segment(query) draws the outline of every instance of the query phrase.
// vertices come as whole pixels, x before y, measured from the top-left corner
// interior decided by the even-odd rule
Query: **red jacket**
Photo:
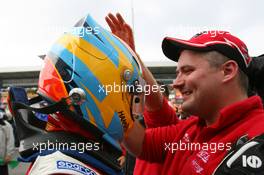
[[[140,158],[150,161],[163,162],[162,174],[167,175],[185,175],[204,174],[211,175],[221,161],[227,153],[227,151],[231,149],[231,145],[237,141],[242,136],[247,134],[249,138],[256,136],[264,132],[264,113],[261,100],[258,96],[254,96],[226,107],[220,111],[220,115],[217,120],[213,125],[206,127],[204,121],[196,117],[192,117],[186,120],[181,121],[174,125],[146,130],[142,154]],[[170,114],[169,108],[163,107],[168,111],[164,111],[164,115]]]
[[[179,120],[177,116],[176,117],[176,113],[168,104],[167,106],[168,102],[164,97],[162,108],[158,111],[152,112],[145,112],[144,115],[144,120],[147,128],[155,128],[163,126],[167,126],[169,125],[176,124]],[[160,175],[162,171],[163,165],[163,163],[151,162],[143,160],[137,158],[136,161],[133,174],[136,175]],[[167,112],[165,116],[164,115],[164,111],[166,111]]]

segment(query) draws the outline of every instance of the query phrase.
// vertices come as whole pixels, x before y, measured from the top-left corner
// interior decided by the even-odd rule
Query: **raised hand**
[[[120,14],[121,13],[117,13],[115,17],[113,14],[109,13],[105,18],[105,19],[109,26],[113,34],[115,34],[117,36],[129,45],[134,52],[135,52],[135,48],[133,32],[130,26],[125,22],[123,18]]]
[[[152,86],[157,84],[152,74],[144,64],[138,54],[136,53],[135,48],[133,33],[132,29],[131,28],[124,20],[122,16],[118,13],[117,13],[115,17],[113,14],[109,13],[105,18],[105,19],[109,26],[113,34],[114,34],[120,38],[130,46],[131,48],[137,55],[139,63],[141,66],[143,74],[143,77],[148,85]],[[146,96],[146,109],[149,111],[155,111],[159,110],[162,105],[163,101],[163,97],[161,93],[162,92],[152,92],[151,90],[151,94]]]

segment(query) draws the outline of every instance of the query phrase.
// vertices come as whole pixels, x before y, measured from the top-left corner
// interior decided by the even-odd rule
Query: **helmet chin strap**
[[[80,105],[86,100],[86,96],[84,91],[80,88],[75,88],[71,90],[68,97],[64,98],[63,98],[59,101],[50,105],[40,108],[35,108],[20,102],[14,102],[13,104],[13,108],[16,109],[28,109],[28,110],[37,112],[45,114],[51,114],[59,111],[63,111],[67,109],[72,105]]]

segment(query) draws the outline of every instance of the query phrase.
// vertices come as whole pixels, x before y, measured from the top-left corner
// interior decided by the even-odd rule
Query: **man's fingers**
[[[113,14],[109,13],[106,17],[105,19],[109,26],[113,34],[114,34],[120,38],[124,41],[130,46],[133,51],[135,51],[135,48],[133,34],[131,27],[127,24],[125,22],[123,18],[120,14],[121,13],[117,13],[115,17]]]
[[[117,13],[116,16],[118,20],[120,23],[120,24],[124,25],[122,24],[125,24],[125,22],[123,18],[120,13]]]
[[[116,32],[116,29],[114,25],[111,20],[110,20],[108,16],[106,17],[105,18],[105,19],[110,28],[113,34],[114,33]]]
[[[121,28],[120,24],[118,20],[114,15],[110,13],[108,16],[114,25],[116,29],[116,30],[120,30]]]

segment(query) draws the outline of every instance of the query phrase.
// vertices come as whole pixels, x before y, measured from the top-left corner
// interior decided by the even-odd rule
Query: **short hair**
[[[231,59],[227,57],[220,53],[216,51],[205,52],[205,57],[211,66],[218,68],[219,67],[223,64],[229,60]],[[241,89],[246,93],[248,92],[249,84],[248,76],[238,67],[238,73],[239,79],[238,79]]]

